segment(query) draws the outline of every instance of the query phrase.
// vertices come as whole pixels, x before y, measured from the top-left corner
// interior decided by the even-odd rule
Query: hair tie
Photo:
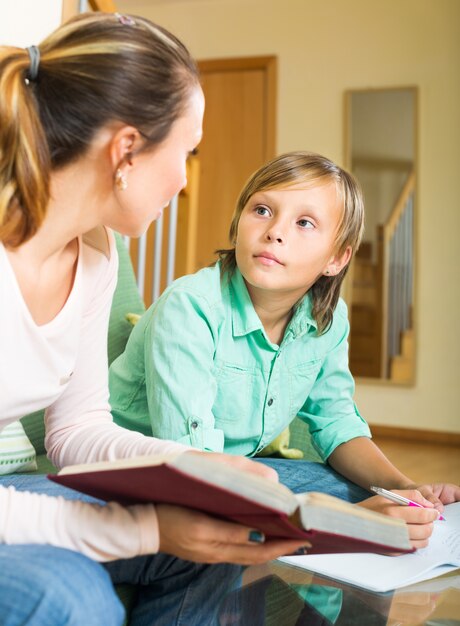
[[[38,74],[39,67],[40,61],[40,52],[38,47],[34,45],[27,48],[26,49],[29,55],[30,61],[30,66],[27,75],[27,79],[32,82],[36,81]]]

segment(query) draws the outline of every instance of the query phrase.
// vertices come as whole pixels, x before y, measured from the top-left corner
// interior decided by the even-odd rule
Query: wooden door
[[[249,175],[266,161],[275,155],[276,57],[258,57],[250,58],[200,61],[199,65],[206,102],[204,121],[204,136],[198,150],[200,169],[196,232],[196,252],[191,255],[194,259],[193,271],[215,261],[215,249],[229,247],[228,231],[238,195]],[[179,258],[177,266],[185,266]]]

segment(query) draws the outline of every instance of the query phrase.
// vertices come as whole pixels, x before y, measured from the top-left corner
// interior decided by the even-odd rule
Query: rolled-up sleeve
[[[355,387],[353,378],[348,366],[348,343],[349,325],[345,303],[340,301],[335,313],[333,324],[329,331],[330,335],[329,349],[326,353],[316,381],[304,405],[299,413],[299,417],[308,424],[313,443],[321,457],[326,460],[338,445],[357,437],[371,437],[369,426],[359,413],[353,399]]]
[[[212,411],[217,391],[214,363],[215,345],[217,333],[216,312],[206,298],[190,289],[176,288],[161,298],[154,308],[145,332],[145,381],[149,411],[153,435],[185,444],[201,450],[221,452],[224,446],[224,432],[216,428]]]

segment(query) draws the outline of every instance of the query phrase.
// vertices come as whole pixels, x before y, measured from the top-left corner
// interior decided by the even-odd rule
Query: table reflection
[[[242,574],[239,586],[228,593],[218,612],[218,626],[419,626],[460,626],[460,575],[456,572],[393,592],[377,594],[318,576],[283,563],[274,562],[267,565],[249,568]]]

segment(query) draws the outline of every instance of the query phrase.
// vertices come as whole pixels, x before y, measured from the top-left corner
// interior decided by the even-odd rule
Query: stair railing
[[[414,264],[413,260],[414,242],[414,212],[415,172],[411,171],[399,197],[388,220],[381,230],[382,288],[382,309],[383,313],[382,334],[382,355],[381,370],[385,378],[389,378],[391,359],[401,352],[401,337],[403,332],[412,327],[412,318],[414,283]]]

